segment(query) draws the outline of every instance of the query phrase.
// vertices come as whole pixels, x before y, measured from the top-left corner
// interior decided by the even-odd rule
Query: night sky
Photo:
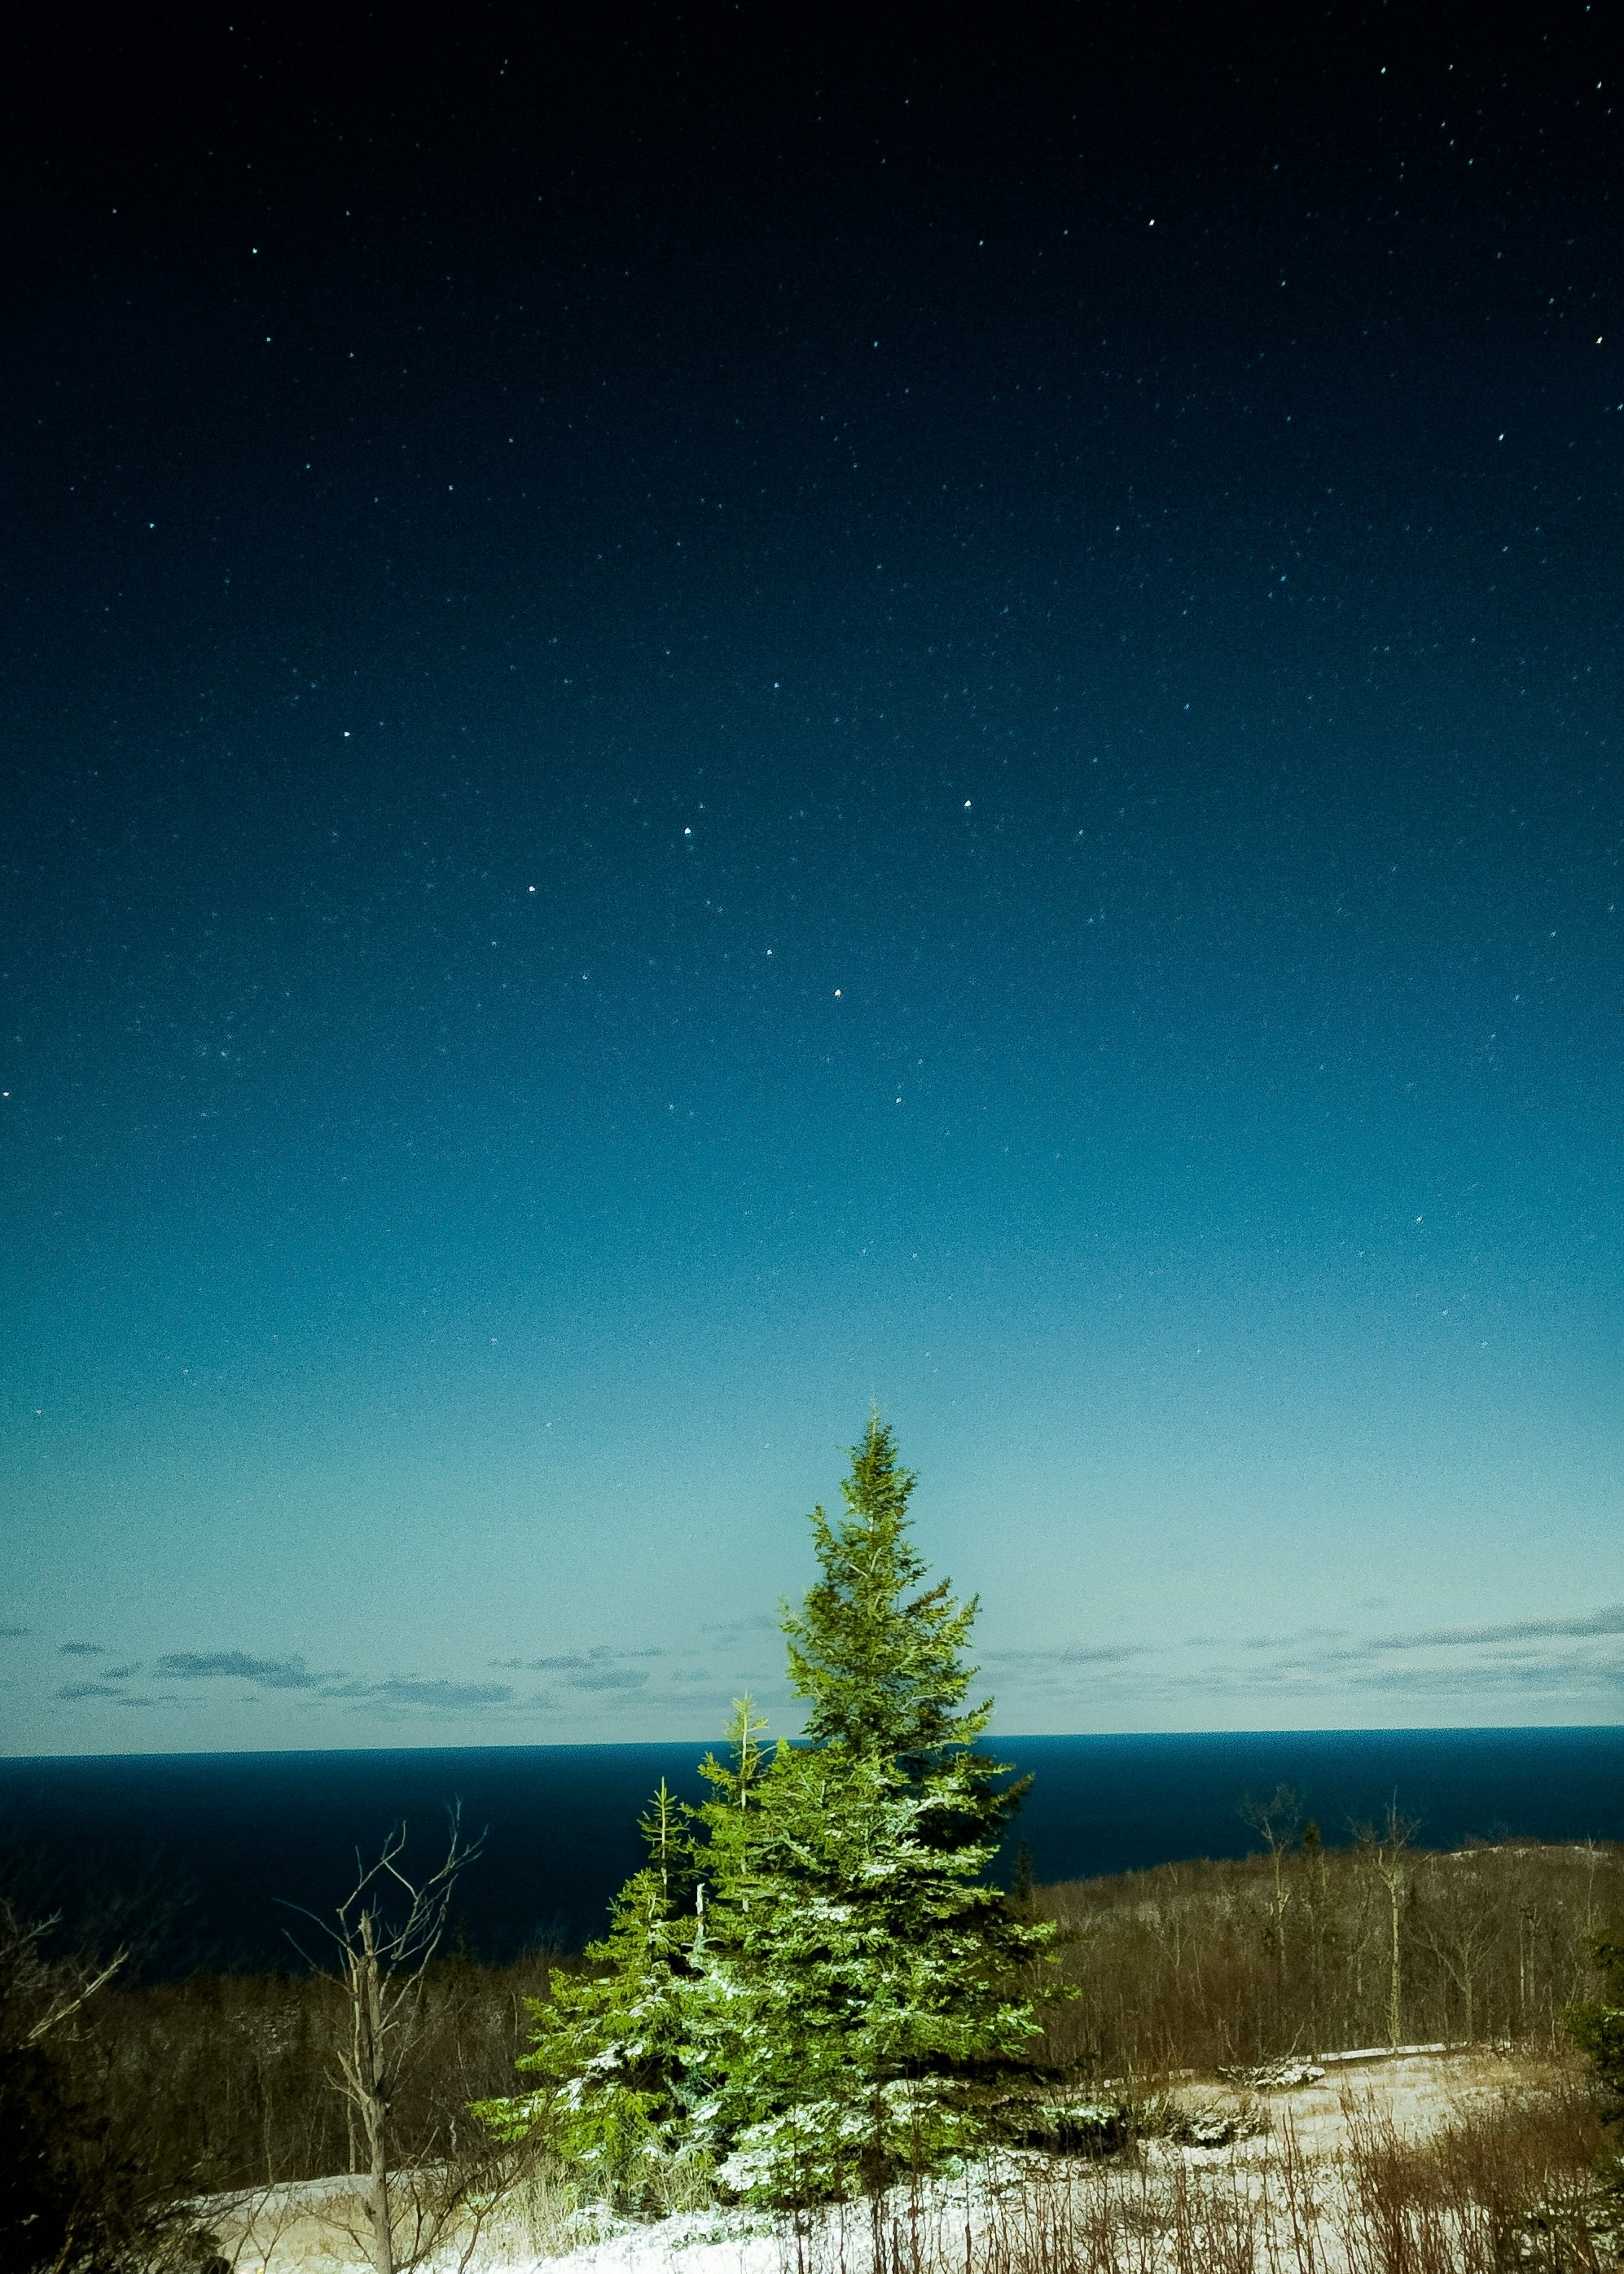
[[[1624,1696],[1620,674],[1624,175],[1605,13],[1563,0],[1499,28],[1481,6],[803,11],[699,4],[448,11],[425,37],[385,10],[61,11],[27,34],[4,158],[5,810],[0,1742],[15,1753],[707,1737],[746,1683],[793,1728],[773,1612],[810,1574],[806,1510],[829,1501],[872,1401],[897,1426],[925,1554],[983,1605],[979,1653],[1005,1731],[1618,1721]]]

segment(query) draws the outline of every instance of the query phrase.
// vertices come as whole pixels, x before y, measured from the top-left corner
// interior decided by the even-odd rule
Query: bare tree
[[[1503,1906],[1499,1892],[1484,1870],[1483,1852],[1469,1849],[1431,1858],[1423,1881],[1425,1900],[1419,1909],[1418,1936],[1450,1988],[1458,1995],[1461,2007],[1460,2038],[1470,2044],[1477,2034],[1479,1983],[1503,1924]]]
[[[41,1945],[61,1922],[60,1912],[42,1920],[25,1921],[8,1901],[0,1897],[0,1946],[4,1946],[6,1985],[9,1994],[20,2003],[31,2000],[33,2007],[20,2030],[19,2043],[25,2047],[35,2046],[79,2013],[126,1964],[131,1953],[123,1946],[105,1962],[78,1955],[51,1964],[41,1954]]]
[[[1354,1826],[1356,1843],[1380,1882],[1387,1899],[1390,1928],[1387,2021],[1389,2043],[1395,2047],[1402,2042],[1402,1977],[1401,1926],[1402,1906],[1408,1887],[1406,1859],[1420,1819],[1401,1816],[1395,1794],[1380,1825],[1360,1824]]]
[[[396,2274],[400,2264],[415,2263],[425,2246],[423,2198],[414,2190],[415,2231],[404,2260],[398,2255],[391,2188],[391,2106],[413,2053],[425,1972],[444,1936],[457,1878],[482,1850],[483,1840],[466,1843],[461,1834],[459,1811],[452,1810],[446,1858],[428,1878],[414,1882],[401,1867],[407,1827],[397,1824],[372,1863],[364,1867],[357,1851],[356,1883],[335,1911],[336,1925],[307,1912],[337,1950],[336,1963],[319,1968],[339,1984],[344,1998],[344,2032],[338,2049],[335,2083],[365,2140],[368,2157],[367,2243],[374,2274]],[[440,2201],[430,2223],[437,2234],[455,2204]]]
[[[1279,1989],[1283,1992],[1288,1975],[1288,1964],[1285,1923],[1293,1894],[1285,1879],[1285,1858],[1297,1842],[1302,1821],[1302,1795],[1282,1782],[1266,1803],[1246,1797],[1237,1810],[1241,1818],[1264,1842],[1272,1864],[1274,1956]]]

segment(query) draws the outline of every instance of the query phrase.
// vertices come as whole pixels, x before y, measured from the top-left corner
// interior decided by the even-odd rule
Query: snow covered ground
[[[1177,2097],[1193,2115],[1243,2117],[1257,2127],[1218,2147],[1151,2140],[1132,2166],[1025,2156],[996,2157],[962,2175],[894,2195],[883,2207],[887,2266],[906,2262],[912,2274],[1016,2274],[1057,2263],[1090,2263],[1086,2241],[1113,2199],[1130,2223],[1176,2198],[1235,2228],[1286,2217],[1283,2174],[1289,2156],[1297,2156],[1322,2202],[1348,2148],[1350,2106],[1390,2123],[1400,2138],[1420,2139],[1462,2108],[1538,2078],[1530,2064],[1485,2050],[1429,2047],[1327,2057],[1323,2075],[1289,2089],[1250,2095],[1236,2084],[1182,2086]],[[686,2214],[643,2226],[601,2218],[593,2233],[540,2190],[508,2206],[477,2240],[465,2236],[429,2262],[437,2274],[873,2274],[875,2226],[867,2204],[825,2210],[801,2236],[744,2210]],[[351,2274],[367,2265],[357,2182],[344,2178],[270,2188],[251,2196],[215,2199],[212,2218],[236,2274]],[[1330,2267],[1341,2255],[1334,2248],[1317,2262]]]

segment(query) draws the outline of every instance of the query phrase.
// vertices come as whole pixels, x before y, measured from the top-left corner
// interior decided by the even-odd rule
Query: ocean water
[[[394,1823],[408,1824],[408,1862],[431,1866],[444,1852],[447,1807],[460,1801],[465,1832],[485,1834],[484,1850],[457,1889],[455,1931],[473,1951],[502,1958],[538,1939],[573,1948],[601,1929],[609,1897],[643,1858],[635,1822],[662,1774],[685,1797],[700,1797],[699,1745],[609,1745],[0,1759],[0,1852],[55,1904],[144,1886],[165,1899],[179,1894],[155,1962],[166,1972],[204,1962],[242,1968],[297,1963],[288,1931],[308,1944],[312,1930],[288,1906],[330,1911]],[[1018,1737],[998,1739],[996,1751],[1036,1780],[1011,1841],[1024,1837],[1043,1882],[1145,1867],[1192,1856],[1239,1856],[1255,1844],[1237,1811],[1247,1796],[1266,1799],[1282,1781],[1297,1788],[1329,1843],[1348,1839],[1352,1821],[1376,1818],[1395,1796],[1425,1846],[1453,1847],[1473,1836],[1624,1840],[1624,1728]]]

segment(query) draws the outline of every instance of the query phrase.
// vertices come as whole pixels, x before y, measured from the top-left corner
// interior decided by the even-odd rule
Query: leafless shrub
[[[110,2117],[95,2089],[102,2050],[96,2029],[100,2002],[128,1953],[99,1955],[91,1947],[46,1955],[55,1919],[32,1920],[0,1900],[0,2263],[12,2274],[40,2269],[56,2274],[149,2274],[206,2260],[209,2245],[177,2195],[153,2169],[141,2111],[125,2112],[122,2121]]]
[[[167,2186],[199,2194],[249,2193],[275,2184],[354,2172],[360,2158],[360,2136],[328,2082],[345,2021],[340,1986],[321,1974],[222,1975],[203,1970],[181,1982],[132,1984],[120,1975],[98,1993],[62,2045],[78,2090],[93,2101],[114,2134],[140,2137],[144,2157]],[[485,1966],[462,1954],[436,1955],[422,1978],[417,2019],[418,2057],[400,2082],[390,2115],[399,2153],[405,2161],[426,2160],[455,2134],[462,2145],[467,2102],[512,2090],[514,2061],[529,2039],[526,1999],[545,1994],[558,1958],[539,1951],[505,1966]]]
[[[1461,2110],[1438,2132],[1420,2142],[1405,2138],[1367,2095],[1344,2097],[1350,2149],[1343,2172],[1343,2223],[1353,2274],[1490,2274],[1511,2265],[1582,2270],[1598,2266],[1605,2207],[1598,2182],[1604,2142],[1593,2100],[1576,2082],[1537,2091],[1507,2090],[1487,2104]]]
[[[1601,2137],[1592,2102],[1575,2082],[1560,2077],[1538,2088],[1510,2089],[1456,2110],[1440,2131],[1419,2140],[1402,2134],[1372,2092],[1345,2096],[1346,2153],[1322,2162],[1306,2155],[1287,2110],[1265,2146],[1239,2156],[1192,2153],[1164,2141],[1108,2164],[1034,2157],[998,2173],[970,2172],[962,2182],[888,2198],[877,2226],[837,2219],[794,2239],[794,2274],[1600,2274],[1616,2264],[1596,2161]]]

